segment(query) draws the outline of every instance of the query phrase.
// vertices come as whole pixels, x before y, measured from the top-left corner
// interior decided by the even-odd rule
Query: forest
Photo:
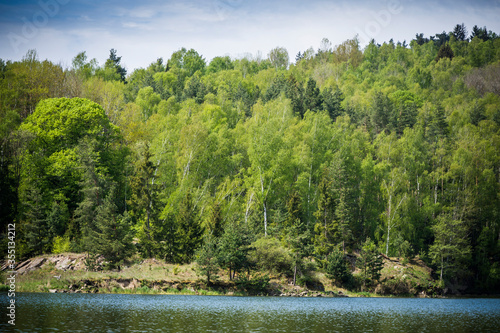
[[[196,262],[209,282],[222,268],[232,279],[250,272],[275,271],[293,277],[294,282],[307,280],[309,270],[324,270],[339,284],[353,283],[346,255],[359,253],[364,282],[376,280],[378,254],[410,260],[418,257],[432,267],[442,286],[459,283],[477,292],[500,292],[500,36],[476,25],[469,33],[463,23],[428,38],[418,33],[411,42],[371,42],[363,49],[356,37],[335,46],[325,37],[318,48],[305,50],[291,59],[285,47],[275,47],[266,57],[249,55],[234,59],[224,55],[208,61],[194,49],[179,49],[166,60],[151,55],[150,66],[128,72],[115,48],[102,66],[81,51],[68,68],[38,57],[36,50],[29,50],[21,61],[0,60],[0,220],[2,253],[7,253],[8,224],[16,223],[16,256],[24,258],[46,253],[87,252],[89,268],[98,255],[105,257],[111,267],[119,268],[132,254],[177,263]]]

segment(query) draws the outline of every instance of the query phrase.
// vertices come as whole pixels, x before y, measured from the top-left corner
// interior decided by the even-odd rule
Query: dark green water
[[[188,296],[150,295],[46,294],[18,293],[16,299],[16,323],[14,327],[7,324],[6,308],[8,300],[7,295],[3,292],[0,296],[1,313],[0,332],[455,332],[500,332],[500,299],[415,299],[393,298],[299,298]]]

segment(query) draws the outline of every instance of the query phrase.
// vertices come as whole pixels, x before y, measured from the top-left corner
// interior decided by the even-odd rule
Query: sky
[[[464,23],[470,32],[474,24],[500,34],[500,0],[449,0],[441,1],[419,0],[292,0],[288,1],[258,0],[189,0],[185,1],[157,0],[114,0],[110,1],[72,0],[0,0],[0,60],[21,60],[28,50],[35,48],[40,60],[48,59],[67,68],[78,53],[85,51],[89,60],[95,58],[101,66],[105,63],[111,48],[117,49],[117,55],[122,57],[122,65],[130,72],[137,68],[145,68],[158,58],[169,59],[172,53],[183,47],[188,49],[193,48],[209,62],[214,57],[227,55],[234,59],[249,56],[266,58],[270,50],[276,47],[286,47],[293,62],[297,53],[311,47],[316,51],[325,37],[335,46],[357,35],[363,47],[373,38],[379,43],[391,40],[410,43],[418,32],[427,37],[446,31],[451,31],[456,24]]]

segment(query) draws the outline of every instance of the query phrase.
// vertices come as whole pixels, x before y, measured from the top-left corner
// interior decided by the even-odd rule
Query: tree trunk
[[[293,283],[294,287],[296,284],[296,278],[297,270],[297,266],[295,263],[294,270]]]
[[[267,209],[265,201],[263,204],[264,214],[264,225],[265,233],[265,237],[267,237]]]
[[[443,281],[443,273],[444,265],[443,256],[441,256],[441,264],[440,277],[440,281]]]

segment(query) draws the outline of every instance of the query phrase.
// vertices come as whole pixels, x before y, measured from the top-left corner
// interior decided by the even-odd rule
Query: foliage
[[[349,264],[344,255],[339,249],[335,248],[327,257],[327,262],[326,269],[327,277],[332,280],[341,285],[348,283],[352,279],[352,275]]]
[[[207,280],[207,285],[210,285],[211,281],[218,278],[217,273],[219,269],[218,255],[217,242],[217,238],[211,234],[207,234],[207,236],[205,237],[203,245],[198,249],[196,255],[197,271],[198,273],[206,276]]]
[[[266,270],[274,274],[281,274],[279,273],[289,274],[292,261],[291,253],[287,249],[283,247],[277,239],[273,238],[260,238],[251,244],[252,249],[249,253],[250,259],[258,270]]]
[[[373,283],[380,280],[381,275],[381,271],[383,267],[383,263],[382,258],[374,242],[369,238],[368,238],[363,245],[357,265],[361,270],[364,283],[366,285],[366,282]]]
[[[460,24],[428,37],[418,32],[409,44],[390,41],[378,44],[373,40],[362,50],[356,37],[334,46],[324,38],[318,51],[311,48],[298,54],[295,63],[290,65],[288,52],[282,47],[273,48],[267,56],[216,57],[208,63],[195,49],[180,48],[166,61],[160,58],[127,74],[122,59],[113,48],[102,66],[82,52],[75,56],[71,68],[65,69],[47,60],[41,62],[33,49],[20,61],[0,61],[0,232],[6,240],[6,225],[15,221],[19,226],[19,253],[21,257],[61,250],[69,243],[71,250],[93,252],[91,238],[112,239],[104,231],[112,225],[119,227],[129,219],[135,248],[145,258],[154,257],[177,263],[193,261],[198,250],[207,245],[208,233],[216,238],[217,259],[233,278],[255,269],[294,277],[295,282],[308,278],[308,263],[312,260],[327,270],[334,251],[340,244],[343,253],[357,252],[368,238],[372,241],[366,247],[379,249],[389,256],[403,256],[407,261],[418,255],[443,275],[442,284],[457,283],[480,290],[499,291],[500,184],[500,109],[499,86],[500,37],[487,29]],[[366,278],[377,281],[377,274],[368,269],[373,251],[361,251],[366,260]]]

